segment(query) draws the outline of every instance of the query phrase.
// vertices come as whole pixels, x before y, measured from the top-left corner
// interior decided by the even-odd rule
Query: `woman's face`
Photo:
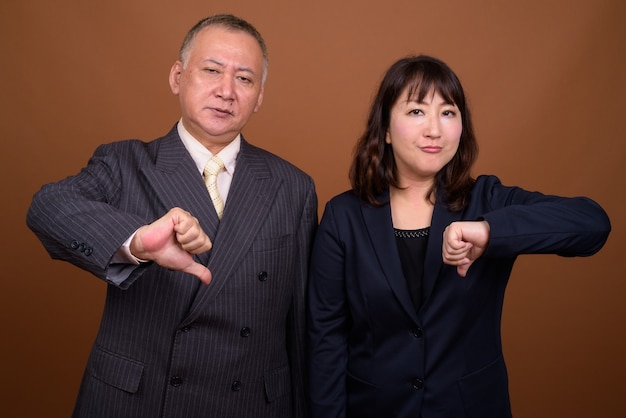
[[[412,182],[433,181],[435,176],[454,156],[458,149],[462,130],[462,116],[456,104],[446,103],[439,93],[431,90],[420,103],[415,97],[407,100],[408,94],[407,88],[391,108],[390,124],[386,137],[386,141],[393,148],[398,177],[401,186],[406,186]]]

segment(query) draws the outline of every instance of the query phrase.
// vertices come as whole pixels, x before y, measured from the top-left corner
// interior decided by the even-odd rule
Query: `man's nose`
[[[232,100],[234,96],[234,78],[225,74],[224,76],[219,79],[216,94],[220,97],[225,100]]]

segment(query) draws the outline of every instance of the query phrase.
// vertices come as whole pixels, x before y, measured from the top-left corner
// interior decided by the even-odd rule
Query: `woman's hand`
[[[477,259],[483,254],[488,244],[490,236],[490,229],[489,224],[485,221],[462,221],[451,223],[445,230],[443,236],[442,255],[444,263],[450,265],[457,266],[457,272],[461,277],[465,277],[469,268],[473,263]]]

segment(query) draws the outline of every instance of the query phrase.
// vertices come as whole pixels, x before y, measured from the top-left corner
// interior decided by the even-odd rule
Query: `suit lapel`
[[[166,136],[149,144],[154,160],[152,165],[141,165],[139,169],[148,187],[154,191],[153,212],[160,217],[171,208],[178,207],[188,211],[198,219],[202,228],[212,241],[213,247],[211,251],[195,256],[197,261],[208,266],[214,278],[209,286],[197,286],[198,290],[192,303],[186,322],[191,322],[199,313],[203,304],[207,303],[220,292],[229,277],[247,253],[271,207],[280,185],[280,180],[272,176],[266,159],[259,149],[249,144],[242,138],[241,146],[223,217],[220,223],[200,173],[177,133],[175,126]]]
[[[394,236],[390,205],[387,204],[381,207],[363,206],[362,211],[370,239],[383,272],[400,304],[413,319],[417,320],[415,309],[410,297],[404,276]],[[452,213],[440,204],[436,204],[433,213],[424,265],[423,290],[423,299],[422,308],[426,305],[434,289],[443,267],[442,254],[443,232],[450,223],[456,221],[460,218],[460,214]],[[388,200],[388,194],[379,197],[381,201]]]
[[[160,216],[173,207],[180,207],[189,212],[198,219],[202,228],[213,241],[216,236],[219,220],[213,206],[200,173],[177,133],[175,126],[166,137],[149,145],[156,146],[154,166],[150,167],[146,166],[141,167],[142,173],[145,177],[145,181],[150,184],[154,192],[154,205],[161,205],[160,209],[155,208],[155,212]],[[199,257],[205,265],[208,260],[208,253]]]
[[[281,183],[279,179],[271,175],[266,159],[257,148],[250,145],[242,138],[241,149],[237,158],[237,163],[234,176],[224,210],[224,214],[214,239],[208,266],[212,273],[213,277],[211,284],[200,289],[186,321],[192,322],[201,311],[203,305],[207,303],[219,293],[230,276],[248,252],[272,205]]]
[[[376,254],[377,260],[382,269],[385,277],[400,304],[411,318],[417,322],[417,316],[415,308],[409,294],[397,248],[392,222],[390,205],[388,203],[381,207],[375,207],[368,205],[362,206],[362,212],[369,236],[370,240]],[[389,196],[380,196],[381,201],[388,200]]]

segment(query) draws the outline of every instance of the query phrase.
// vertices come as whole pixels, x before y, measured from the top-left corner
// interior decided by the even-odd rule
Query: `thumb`
[[[462,262],[464,263],[458,265],[457,268],[457,273],[462,277],[466,277],[466,275],[472,263],[472,261],[466,259],[466,262]]]
[[[210,270],[205,266],[196,262],[194,262],[191,264],[182,271],[191,274],[195,276],[203,283],[207,285],[211,282],[212,278],[212,274]]]

